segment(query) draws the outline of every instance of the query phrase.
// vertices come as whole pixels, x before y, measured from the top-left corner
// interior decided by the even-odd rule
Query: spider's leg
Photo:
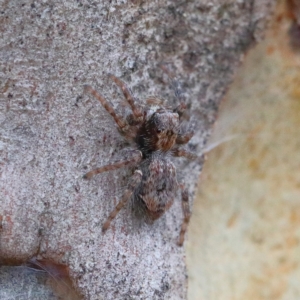
[[[117,115],[114,109],[110,103],[94,89],[91,86],[87,85],[85,87],[85,92],[87,92],[94,96],[95,98],[99,100],[102,105],[113,118],[119,127],[121,131],[124,131],[127,126],[127,123],[121,116]]]
[[[139,118],[143,116],[143,111],[138,107],[136,99],[132,96],[130,91],[129,89],[124,82],[123,82],[118,78],[111,74],[110,73],[110,78],[117,84],[122,91],[133,112],[134,117]]]
[[[111,222],[128,201],[131,197],[136,187],[141,181],[142,177],[142,173],[140,170],[136,170],[131,178],[129,183],[121,199],[115,208],[110,214],[106,221],[105,222],[102,227],[102,231],[105,232],[109,227]]]
[[[172,153],[176,157],[184,157],[190,159],[196,159],[197,157],[197,155],[192,152],[187,150],[188,149],[179,148],[175,148]]]
[[[126,159],[124,159],[110,163],[110,164],[100,167],[91,171],[87,173],[82,177],[85,179],[89,179],[93,176],[100,173],[104,172],[118,169],[128,165],[131,165],[139,163],[142,159],[142,153],[138,150],[132,150],[131,149],[130,154]]]
[[[191,138],[193,137],[194,133],[195,132],[192,131],[188,132],[184,134],[179,134],[176,139],[176,144],[184,144],[188,143]]]
[[[174,109],[173,110],[174,113],[178,113],[180,120],[181,118],[182,117],[184,112],[185,112],[186,108],[186,104],[185,103],[181,103]]]
[[[182,202],[183,220],[181,227],[180,235],[179,236],[178,245],[181,246],[183,245],[185,234],[187,230],[187,229],[191,214],[189,206],[189,198],[187,188],[186,190],[182,184],[181,186]]]

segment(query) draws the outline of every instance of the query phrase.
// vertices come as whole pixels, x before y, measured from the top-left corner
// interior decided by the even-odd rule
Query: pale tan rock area
[[[187,255],[189,278],[188,300],[300,300],[300,138],[299,134],[300,122],[300,31],[295,17],[297,12],[280,1],[265,40],[249,52],[242,67],[236,75],[235,80],[223,102],[213,137],[215,142],[227,135],[235,138],[210,151],[200,179],[200,187],[194,203],[193,214],[189,230],[189,242],[187,246]]]

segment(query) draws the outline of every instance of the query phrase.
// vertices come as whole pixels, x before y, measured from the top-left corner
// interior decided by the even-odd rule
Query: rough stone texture
[[[23,266],[4,266],[0,267],[0,300],[26,300],[24,299],[32,300],[78,300],[82,298],[74,289],[67,273],[59,272],[55,273],[54,269],[50,270],[49,268],[44,269],[31,266],[21,265]]]
[[[17,267],[7,266],[2,266],[0,269],[0,295],[1,299],[6,300],[22,300],[26,299],[37,300],[43,299],[52,300],[56,300],[57,298],[53,292],[50,286],[46,284],[48,277],[45,272],[38,273],[37,271],[36,273],[22,266]]]
[[[182,218],[179,198],[167,214],[152,225],[141,223],[134,219],[129,208],[122,210],[105,236],[101,232],[101,225],[119,198],[130,174],[128,169],[100,175],[88,182],[82,180],[82,175],[89,169],[102,165],[124,145],[111,119],[97,101],[83,94],[83,85],[87,83],[95,87],[116,106],[123,98],[107,77],[108,72],[118,75],[131,86],[135,94],[142,99],[154,94],[166,99],[173,106],[177,100],[173,95],[174,90],[166,73],[160,66],[165,66],[183,84],[196,126],[196,134],[189,146],[200,154],[204,147],[220,101],[243,54],[261,36],[273,0],[242,1],[155,1],[31,1],[1,1],[0,74],[1,78],[0,127],[1,174],[0,189],[0,264],[18,264],[36,256],[69,266],[71,277],[76,287],[86,299],[186,299],[186,280],[184,250],[175,245]],[[180,177],[186,181],[192,195],[201,165],[197,162],[188,163],[179,159]]]
[[[192,218],[189,230],[189,240],[187,251],[189,278],[189,300],[229,300],[233,299],[254,300],[300,300],[300,200],[299,137],[300,115],[300,59],[299,26],[295,28],[292,11],[287,10],[282,0],[264,42],[250,52],[227,96],[221,109],[216,130],[213,135],[218,141],[220,137],[236,135],[235,139],[217,148],[209,154],[201,176],[199,193],[195,198]]]

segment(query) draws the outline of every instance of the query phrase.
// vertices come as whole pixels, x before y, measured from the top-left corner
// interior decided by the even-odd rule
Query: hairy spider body
[[[170,208],[174,201],[179,186],[182,192],[182,207],[184,218],[181,228],[178,244],[182,246],[190,215],[188,197],[188,193],[184,186],[177,181],[176,169],[171,160],[172,156],[184,156],[188,158],[194,158],[193,154],[178,146],[188,142],[193,135],[191,132],[181,133],[181,118],[186,105],[181,104],[174,109],[166,108],[156,99],[148,99],[146,105],[142,106],[137,99],[132,96],[130,91],[127,87],[121,80],[110,74],[111,79],[121,88],[126,99],[133,112],[127,118],[117,115],[110,103],[96,91],[89,86],[85,86],[85,91],[91,94],[100,101],[102,105],[114,119],[118,127],[119,131],[125,138],[133,143],[136,149],[130,149],[127,156],[118,161],[112,161],[107,165],[91,171],[84,175],[84,179],[88,179],[95,175],[107,171],[114,170],[128,165],[137,166],[136,170],[131,178],[122,198],[107,219],[102,228],[105,232],[109,227],[111,222],[128,201],[132,200],[133,205],[142,209],[143,213],[152,220],[156,220],[160,217]]]
[[[138,147],[143,154],[143,157],[146,158],[153,153],[159,151],[165,153],[171,149],[174,145],[178,134],[179,128],[179,117],[178,113],[162,108],[152,107],[150,105],[150,109],[146,113],[145,119],[142,123],[137,133],[135,141]]]
[[[176,168],[169,158],[164,155],[154,153],[140,164],[140,168],[143,174],[141,182],[136,188],[133,199],[134,204],[138,205],[151,220],[156,220],[165,213],[172,205],[178,188],[178,184],[176,176]]]

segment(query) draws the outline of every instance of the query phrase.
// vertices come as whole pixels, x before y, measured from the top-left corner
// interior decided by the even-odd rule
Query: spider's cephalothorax
[[[179,184],[177,180],[176,169],[171,160],[172,156],[183,156],[189,158],[195,157],[192,153],[180,147],[181,144],[185,144],[194,136],[192,132],[182,133],[181,126],[181,118],[186,105],[181,104],[173,110],[165,107],[161,103],[155,99],[149,99],[145,105],[141,105],[137,99],[132,96],[129,90],[121,80],[114,76],[110,75],[112,79],[122,90],[126,99],[132,110],[132,114],[125,118],[116,114],[109,102],[90,86],[86,86],[85,90],[99,100],[102,105],[114,119],[122,135],[134,145],[133,149],[128,150],[128,156],[117,161],[113,161],[109,164],[88,172],[83,178],[89,179],[94,175],[103,172],[120,168],[127,165],[136,166],[136,169],[128,184],[123,196],[102,227],[103,231],[106,231],[117,214],[128,201],[132,199],[134,205],[139,206],[148,217],[153,220],[157,219],[169,209],[173,202],[179,187],[181,188],[182,200],[182,206],[184,218],[182,225],[178,244],[182,246],[190,215],[188,193],[183,184]]]
[[[152,153],[156,151],[160,151],[165,152],[169,151],[175,144],[179,129],[179,117],[178,113],[162,108],[150,107],[150,110],[147,114],[144,121],[138,131],[135,140],[138,148],[142,153],[144,157],[148,157]]]

